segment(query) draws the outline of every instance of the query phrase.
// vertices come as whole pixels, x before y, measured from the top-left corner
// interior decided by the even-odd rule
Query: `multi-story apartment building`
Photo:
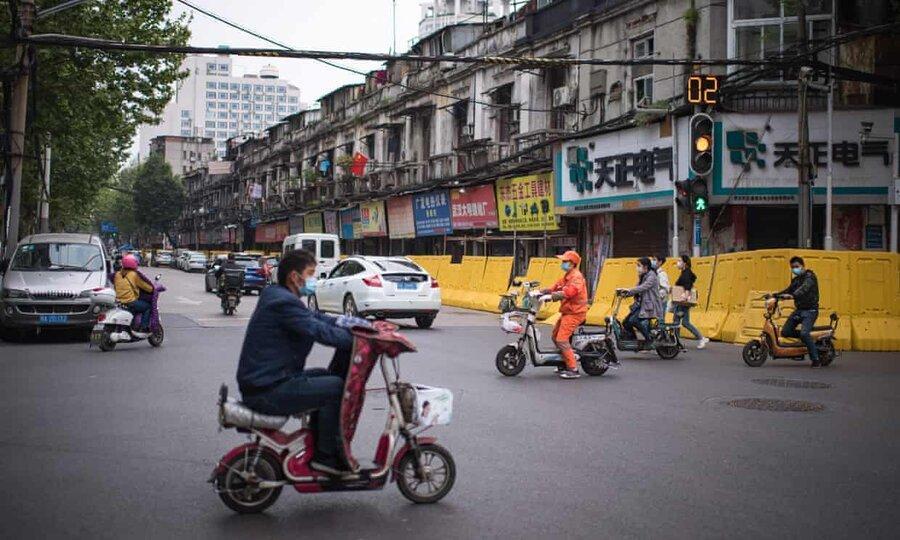
[[[338,232],[349,250],[367,253],[430,253],[514,255],[520,271],[528,258],[574,247],[584,252],[588,275],[594,275],[604,257],[690,252],[695,245],[704,253],[797,245],[797,65],[698,68],[628,63],[634,59],[796,58],[798,17],[780,3],[701,0],[534,0],[511,15],[487,24],[452,24],[418,41],[412,53],[620,60],[622,65],[523,64],[391,61],[360,84],[344,86],[319,99],[320,109],[291,115],[259,137],[237,142],[229,150],[240,192],[231,221],[205,220],[199,228],[235,228],[244,246],[254,242],[274,248],[282,235],[303,230]],[[829,170],[833,178],[832,242],[836,249],[884,249],[896,239],[898,97],[894,86],[877,82],[897,79],[897,68],[886,60],[899,52],[897,41],[875,32],[840,41],[832,58],[841,75],[835,86],[830,146],[828,135],[827,94],[820,83],[809,92],[810,157],[818,176],[813,192],[814,246],[824,245],[825,177]],[[715,170],[709,184],[711,210],[696,221],[676,203],[675,181],[688,178],[688,122],[699,109],[686,101],[686,80],[692,72],[719,75],[718,104],[705,108],[715,120]],[[872,28],[894,16],[890,2],[837,1],[808,1],[807,31],[818,60],[833,61],[827,46],[832,35]],[[189,219],[182,226],[186,235],[194,227]]]
[[[181,68],[188,72],[188,76],[177,83],[175,98],[165,108],[159,124],[141,126],[139,133],[139,158],[148,155],[150,139],[162,135],[170,135],[190,137],[206,137],[214,139],[217,154],[224,157],[226,140],[235,136],[252,133],[260,133],[284,117],[297,112],[304,107],[300,100],[300,90],[295,86],[279,78],[278,70],[273,66],[266,66],[257,74],[233,75],[232,58],[226,55],[190,55],[185,58]]]
[[[204,166],[215,157],[215,142],[212,138],[204,137],[163,135],[150,139],[149,154],[159,153],[171,167],[174,175],[183,177],[188,171]]]
[[[420,3],[421,13],[418,36],[421,39],[447,26],[467,23],[492,21],[499,17],[508,15],[510,7],[510,0],[428,0]]]

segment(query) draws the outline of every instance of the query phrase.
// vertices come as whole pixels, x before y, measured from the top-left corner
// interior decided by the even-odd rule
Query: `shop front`
[[[563,252],[571,247],[568,243],[572,238],[567,228],[561,228],[555,205],[554,186],[551,173],[547,172],[496,180],[495,190],[498,208],[499,238],[512,244],[509,253],[502,254],[515,256],[514,272],[518,275],[525,274],[530,258],[547,256]]]
[[[412,197],[411,195],[388,198],[386,205],[390,246],[389,247],[389,255],[396,255],[403,256],[417,254],[411,251],[416,236]]]
[[[283,240],[290,232],[290,225],[289,220],[276,221],[278,222],[261,223],[256,226],[254,235],[254,239],[257,249],[268,251],[281,251],[281,244]]]
[[[370,201],[359,204],[361,245],[360,248],[362,254],[369,255],[387,255],[389,250],[389,240],[387,236],[387,218],[384,201]]]
[[[716,147],[713,177],[710,188],[712,207],[709,236],[711,253],[750,249],[798,247],[798,130],[796,114],[724,114],[715,116],[714,140]],[[814,166],[812,248],[824,248],[826,233],[826,190],[829,162],[832,170],[833,213],[831,218],[833,250],[887,250],[889,245],[890,208],[897,156],[895,133],[899,130],[897,109],[834,111],[830,157],[828,145],[828,118],[825,112],[812,113],[809,118],[810,162]]]
[[[511,241],[507,247],[506,242],[496,234],[499,225],[494,183],[450,190],[451,221],[454,235],[448,239],[448,251],[456,258],[466,255],[511,255]]]

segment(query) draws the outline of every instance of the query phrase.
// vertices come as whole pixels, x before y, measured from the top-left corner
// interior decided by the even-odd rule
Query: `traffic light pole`
[[[812,245],[811,237],[812,213],[812,197],[809,150],[808,111],[808,84],[811,71],[807,66],[802,66],[799,71],[798,84],[798,99],[799,103],[798,134],[799,139],[798,150],[799,155],[798,174],[798,202],[799,206],[798,219],[798,247],[802,249],[810,249]],[[797,2],[799,41],[801,51],[805,53],[808,49],[808,40],[805,2]]]
[[[675,258],[679,257],[679,238],[678,195],[678,190],[675,186],[675,182],[678,177],[678,140],[677,125],[674,111],[670,111],[671,128],[673,141],[673,163],[675,163],[675,174],[676,178],[673,178],[672,220],[673,233],[672,237],[671,256]]]

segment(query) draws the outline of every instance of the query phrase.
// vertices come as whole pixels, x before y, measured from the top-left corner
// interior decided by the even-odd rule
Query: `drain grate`
[[[825,406],[819,403],[800,400],[790,400],[759,398],[743,398],[730,400],[726,404],[732,407],[753,410],[757,410],[777,412],[819,412],[824,410]]]
[[[753,379],[752,382],[763,385],[779,387],[813,389],[827,389],[832,387],[831,384],[822,382],[814,381],[792,379],[780,378],[761,378],[759,379]]]

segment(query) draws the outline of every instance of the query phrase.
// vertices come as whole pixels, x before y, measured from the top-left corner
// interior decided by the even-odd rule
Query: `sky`
[[[392,45],[392,0],[187,0],[191,3],[268,37],[297,49],[379,52],[389,53]],[[364,81],[362,76],[340,70],[312,60],[235,57],[233,61],[233,74],[238,75],[248,72],[256,73],[264,64],[272,63],[279,69],[280,77],[301,88],[301,101],[313,105],[316,99],[341,85]],[[192,13],[190,45],[203,46],[228,45],[242,47],[254,46],[275,47],[258,39],[231,28],[173,0],[175,14]],[[405,52],[417,34],[421,12],[418,0],[396,0],[397,51]],[[377,69],[380,65],[374,62],[342,61],[341,64],[362,71]]]

